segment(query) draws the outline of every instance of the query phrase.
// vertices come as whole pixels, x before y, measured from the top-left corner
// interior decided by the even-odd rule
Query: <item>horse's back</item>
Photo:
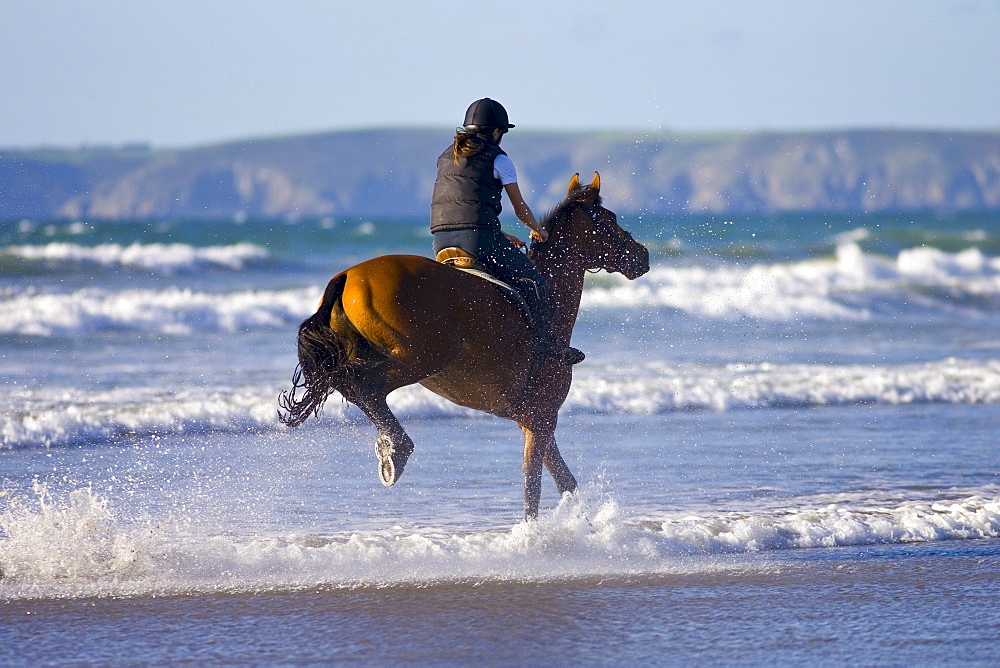
[[[346,270],[347,279],[342,296],[346,310],[350,304],[359,310],[374,311],[391,320],[419,318],[417,311],[426,313],[435,321],[447,315],[489,319],[492,313],[507,319],[519,317],[496,286],[488,281],[422,256],[410,255],[387,255],[372,258]],[[397,326],[405,330],[405,323],[399,322]]]
[[[459,404],[493,412],[499,410],[524,388],[527,371],[524,361],[531,340],[530,329],[521,312],[502,292],[501,288],[487,280],[450,267],[425,257],[409,255],[386,255],[367,260],[347,270],[342,302],[344,313],[355,329],[399,367],[399,385],[417,382]]]

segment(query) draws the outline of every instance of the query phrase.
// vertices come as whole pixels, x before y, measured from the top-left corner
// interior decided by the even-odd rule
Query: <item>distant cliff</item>
[[[534,133],[518,131],[505,137],[504,147],[516,158],[522,189],[537,212],[558,203],[571,174],[601,172],[609,205],[623,213],[707,212],[711,213],[925,211],[1000,211],[1000,132],[833,131],[829,132],[696,135],[605,133]],[[345,132],[251,140],[180,150],[151,150],[143,148],[0,150],[0,219],[39,218],[108,219],[303,218],[331,215],[362,216],[427,215],[436,158],[452,139],[449,131],[395,129]]]

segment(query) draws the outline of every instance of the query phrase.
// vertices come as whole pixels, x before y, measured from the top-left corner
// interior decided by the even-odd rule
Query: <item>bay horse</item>
[[[290,391],[281,392],[279,417],[292,428],[320,411],[328,395],[335,390],[365,413],[379,432],[375,447],[381,482],[388,487],[397,482],[415,446],[387,405],[386,396],[398,388],[417,383],[457,404],[515,421],[523,432],[524,507],[526,520],[537,518],[543,463],[552,475],[559,493],[576,491],[577,482],[560,454],[554,437],[559,410],[569,392],[573,368],[533,353],[531,323],[523,309],[493,282],[425,257],[409,255],[389,255],[369,259],[331,278],[316,313],[301,323],[298,334],[298,364]],[[586,272],[603,269],[634,279],[649,271],[649,251],[618,225],[616,215],[601,205],[599,173],[588,186],[581,185],[578,173],[570,180],[567,196],[541,223],[550,235],[545,243],[534,242],[527,252],[547,282],[555,308],[553,332],[558,343],[568,346],[578,313]]]

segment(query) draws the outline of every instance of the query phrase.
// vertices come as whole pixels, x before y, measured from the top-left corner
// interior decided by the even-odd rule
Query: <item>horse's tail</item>
[[[328,283],[317,312],[300,325],[298,335],[298,353],[299,363],[293,375],[291,390],[282,392],[278,400],[280,421],[291,427],[297,427],[312,415],[319,413],[329,394],[335,390],[343,390],[349,388],[357,371],[363,366],[357,358],[357,350],[363,339],[349,322],[344,313],[341,299],[347,278],[346,272],[337,275]],[[340,325],[338,332],[329,324],[334,317]],[[301,397],[296,397],[300,389],[304,391]]]

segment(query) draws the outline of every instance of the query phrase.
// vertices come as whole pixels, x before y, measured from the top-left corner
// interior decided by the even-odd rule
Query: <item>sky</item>
[[[518,129],[549,131],[740,132],[872,128],[972,130],[1000,130],[1000,0],[580,0],[573,2],[514,0],[494,4],[471,1],[283,0],[0,0],[0,148],[66,147],[144,143],[163,148],[346,129],[393,127],[454,128],[472,100],[488,96],[503,102]]]

